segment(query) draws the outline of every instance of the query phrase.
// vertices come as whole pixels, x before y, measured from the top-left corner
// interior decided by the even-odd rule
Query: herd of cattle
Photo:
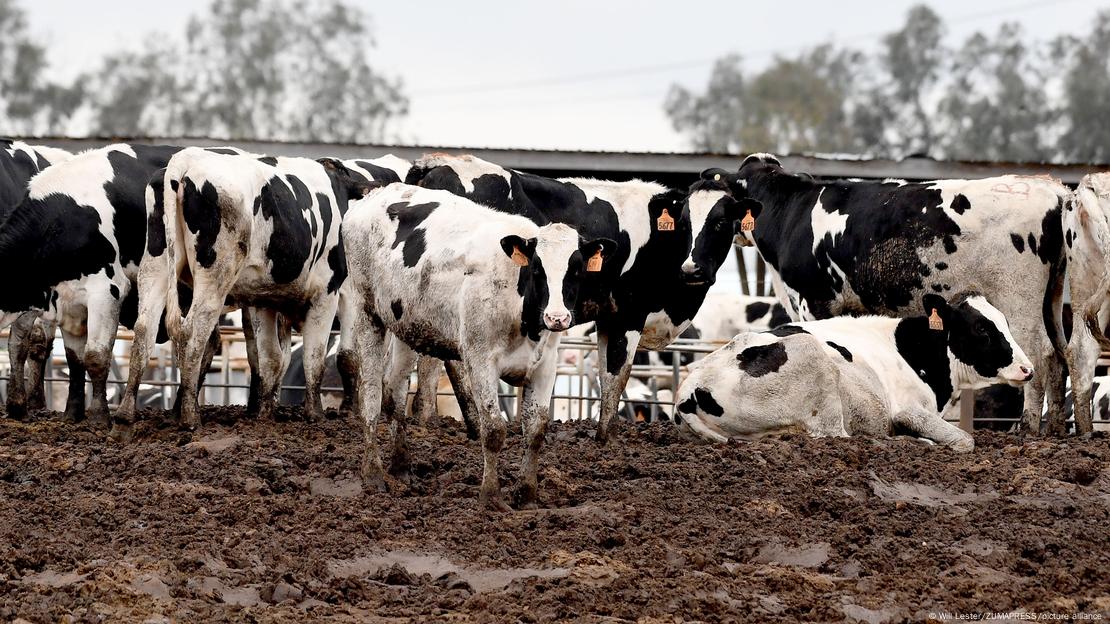
[[[769,266],[782,309],[760,301],[745,319],[716,319],[717,326],[743,330],[758,319],[775,330],[740,333],[721,349],[696,363],[675,395],[676,420],[709,440],[725,440],[794,427],[821,436],[908,434],[962,451],[973,449],[971,436],[942,419],[963,390],[997,384],[1024,385],[1023,427],[1038,432],[1044,410],[1049,434],[1066,431],[1065,376],[1070,369],[1076,432],[1090,433],[1093,377],[1110,310],[1110,174],[1088,175],[1075,192],[1050,178],[1021,176],[928,182],[825,180],[786,171],[771,154],[751,154],[735,170],[707,169],[689,189],[671,189],[652,182],[546,178],[501,167],[471,156],[429,155],[413,163],[392,156],[361,160],[287,158],[246,153],[239,149],[117,144],[76,154],[0,139],[0,261],[13,269],[0,287],[0,327],[11,326],[8,416],[16,418],[43,404],[43,367],[56,329],[61,329],[71,381],[65,417],[110,427],[113,438],[129,440],[145,363],[155,342],[172,340],[182,372],[177,408],[183,428],[199,427],[198,392],[218,343],[218,319],[228,308],[242,309],[251,373],[250,410],[272,415],[289,357],[291,329],[303,335],[306,419],[322,415],[319,390],[333,322],[341,327],[337,363],[344,388],[343,410],[361,415],[367,441],[361,476],[368,487],[385,488],[385,470],[376,441],[376,423],[382,414],[394,423],[389,472],[407,477],[406,398],[413,366],[426,387],[443,361],[465,419],[481,439],[484,461],[480,502],[504,509],[496,461],[507,431],[496,400],[499,380],[523,387],[521,411],[526,439],[518,504],[535,504],[538,458],[547,424],[561,337],[570,327],[592,322],[598,343],[599,442],[608,439],[637,350],[665,348],[691,326],[735,241],[754,246]],[[106,385],[118,325],[135,329],[129,376],[120,407],[109,416]],[[1074,320],[1070,340],[1064,336],[1064,286],[1070,287]],[[93,384],[88,409],[83,390],[86,373]]]

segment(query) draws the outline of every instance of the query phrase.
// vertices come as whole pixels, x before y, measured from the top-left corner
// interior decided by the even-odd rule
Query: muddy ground
[[[614,445],[599,449],[585,425],[554,425],[548,436],[541,483],[542,510],[490,515],[477,511],[478,449],[458,428],[413,433],[416,480],[390,495],[363,495],[356,480],[362,441],[359,428],[336,418],[313,426],[294,420],[258,422],[238,408],[209,408],[200,434],[181,433],[153,413],[139,425],[135,443],[121,447],[83,426],[63,425],[52,415],[39,415],[29,424],[0,419],[0,621],[372,621],[530,622],[535,621],[918,621],[934,613],[1022,611],[1107,613],[1110,608],[1110,439],[1022,440],[1010,434],[976,433],[977,451],[965,456],[907,441],[815,440],[793,436],[722,446],[693,443],[666,425],[626,427]],[[513,487],[521,437],[513,436],[503,457],[503,485]]]

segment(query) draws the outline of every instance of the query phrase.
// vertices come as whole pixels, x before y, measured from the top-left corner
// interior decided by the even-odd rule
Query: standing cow
[[[21,315],[12,323],[8,343],[11,371],[8,384],[7,405],[7,415],[12,418],[20,419],[30,410],[42,409],[45,405],[44,381],[46,360],[51,353],[56,326],[52,323],[41,323],[38,312],[29,312]],[[74,155],[64,150],[43,146],[34,146],[21,142],[0,138],[0,224],[4,221],[21,202],[28,192],[28,182],[33,176],[50,166],[70,159]],[[29,380],[25,378],[24,368],[28,359],[32,361]],[[30,384],[30,392],[25,388]]]
[[[1002,314],[977,292],[955,296],[951,304],[933,293],[922,298],[927,315],[899,319],[879,316],[837,318],[784,325],[767,333],[745,333],[692,367],[691,373],[680,389],[677,406],[682,420],[699,435],[714,441],[758,436],[795,427],[817,437],[858,435],[887,436],[902,430],[965,453],[975,448],[972,436],[942,418],[942,410],[963,389],[981,388],[994,383],[1021,385],[1033,377],[1032,365],[1012,337]]]
[[[319,385],[328,337],[347,270],[339,226],[349,200],[365,195],[370,188],[360,175],[356,179],[342,162],[331,159],[280,158],[214,154],[192,148],[175,155],[166,166],[163,188],[165,251],[172,276],[142,283],[154,301],[166,297],[166,325],[176,345],[181,364],[180,419],[186,429],[199,426],[197,391],[202,375],[202,357],[226,299],[251,311],[244,330],[256,345],[257,357],[251,368],[259,374],[259,417],[270,417],[287,360],[290,326],[299,325],[304,339],[306,386],[304,416],[311,421],[321,415]],[[184,310],[175,285],[180,282],[192,286],[192,303]],[[156,318],[155,312],[146,312],[147,319]]]
[[[597,321],[601,402],[597,439],[603,443],[610,436],[612,418],[617,412],[621,395],[628,379],[637,347],[653,350],[665,348],[688,327],[728,254],[734,236],[751,200],[733,200],[722,177],[704,175],[687,193],[644,181],[613,182],[579,178],[552,179],[511,170],[468,156],[432,155],[415,163],[408,181],[429,188],[445,189],[502,212],[524,216],[538,224],[566,223],[587,237],[605,237],[618,242],[612,263],[594,278],[586,278],[575,316],[582,322]],[[448,362],[448,371],[456,388],[459,375]]]
[[[1047,178],[1008,176],[978,180],[945,180],[917,183],[894,181],[816,181],[810,176],[787,173],[773,155],[757,154],[746,158],[730,182],[734,195],[758,200],[754,230],[743,234],[754,245],[772,270],[776,293],[795,319],[821,319],[843,314],[879,314],[897,316],[919,313],[922,295],[978,290],[1006,315],[1018,344],[1033,357],[1041,375],[1025,388],[1023,424],[1037,432],[1046,387],[1054,421],[1060,413],[1064,394],[1062,300],[1066,260],[1060,214],[1070,192],[1062,184]]]
[[[548,421],[549,401],[554,384],[559,334],[578,320],[574,314],[589,276],[604,271],[617,246],[610,238],[585,236],[564,224],[537,225],[528,219],[495,212],[446,192],[395,184],[376,191],[353,205],[344,222],[343,241],[348,251],[350,278],[344,289],[357,313],[353,321],[354,360],[357,364],[358,408],[364,422],[367,445],[361,474],[366,485],[384,488],[383,469],[375,438],[378,414],[384,409],[394,422],[392,472],[408,474],[408,452],[405,437],[405,395],[416,352],[456,362],[464,374],[455,389],[467,397],[479,422],[484,462],[479,504],[498,510],[507,509],[499,487],[497,463],[507,428],[498,411],[497,384],[499,379],[524,387],[522,412],[528,428],[519,503],[533,506],[536,497],[538,456]],[[387,331],[395,336],[385,388],[381,387],[387,352]]]

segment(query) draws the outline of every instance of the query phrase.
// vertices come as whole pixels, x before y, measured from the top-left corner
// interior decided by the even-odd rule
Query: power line
[[[413,97],[439,97],[521,90],[586,83],[635,75],[650,74],[705,66],[714,63],[719,57],[686,60],[672,63],[630,67],[587,73],[513,82],[503,82],[454,87],[415,92]],[[1014,6],[969,14],[946,20],[947,24],[960,24],[1008,14],[1014,14],[1047,6],[1078,2],[1088,0],[1039,0]],[[755,50],[742,56],[746,58],[759,58],[811,48],[814,44],[797,44],[774,49]],[[857,34],[843,39],[844,42],[855,42],[881,38],[891,31],[883,31]]]

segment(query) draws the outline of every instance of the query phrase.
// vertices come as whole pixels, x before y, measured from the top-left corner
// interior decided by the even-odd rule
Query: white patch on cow
[[[834,247],[837,243],[837,238],[843,234],[846,228],[849,215],[825,210],[819,198],[811,212],[811,224],[813,232],[812,252],[816,252],[817,247],[828,235]]]
[[[630,236],[630,254],[622,269],[622,273],[630,269],[635,262],[638,252],[647,242],[652,231],[647,206],[653,196],[666,192],[667,188],[657,183],[638,180],[622,182],[607,181],[588,178],[562,178],[558,181],[574,184],[583,191],[588,203],[600,198],[612,205],[622,229]]]
[[[564,224],[551,224],[540,228],[537,238],[537,244],[535,254],[540,260],[544,269],[549,296],[547,306],[543,311],[543,315],[559,318],[571,315],[575,302],[564,302],[563,297],[563,284],[566,277],[570,258],[579,248],[579,237],[575,230]]]
[[[763,331],[771,328],[770,322],[775,306],[780,305],[778,298],[743,295],[735,293],[709,293],[693,320],[692,325],[699,331],[701,341],[727,341],[738,333],[750,331]],[[766,312],[748,322],[748,308],[753,305],[768,305]]]
[[[644,330],[640,339],[640,347],[646,349],[659,350],[669,345],[690,325],[690,321],[686,321],[676,326],[673,321],[665,311],[656,311],[650,313],[647,317],[644,324]]]
[[[689,208],[692,238],[691,252],[685,260],[681,267],[683,271],[693,272],[696,267],[693,257],[694,251],[697,245],[697,240],[705,226],[709,215],[713,208],[720,199],[726,195],[725,191],[715,190],[697,191],[689,196],[687,203]],[[672,214],[673,217],[678,217]]]

